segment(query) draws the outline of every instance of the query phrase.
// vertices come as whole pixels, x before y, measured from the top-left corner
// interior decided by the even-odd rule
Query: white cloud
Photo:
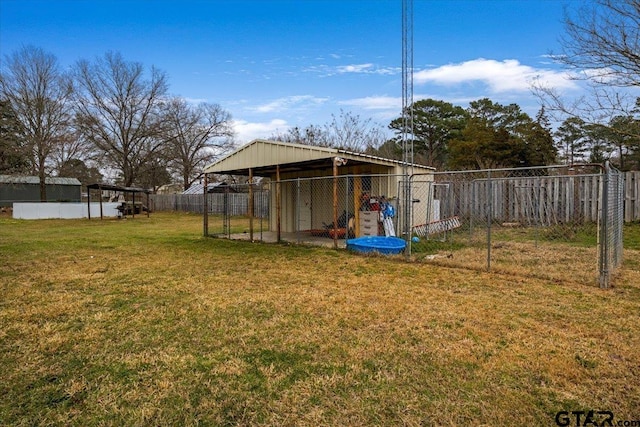
[[[203,98],[193,98],[188,97],[184,98],[187,103],[194,104],[199,104],[205,102],[207,102],[207,99]]]
[[[456,64],[450,64],[431,69],[414,72],[414,83],[419,84],[433,83],[443,85],[454,85],[467,83],[480,82],[486,84],[492,92],[499,93],[512,91],[521,92],[530,91],[533,82],[537,81],[558,89],[576,89],[577,85],[570,78],[569,74],[563,71],[556,71],[548,69],[539,69],[526,65],[521,64],[518,60],[509,59],[502,61],[481,58]]]
[[[370,74],[389,75],[397,74],[400,70],[396,67],[379,67],[372,63],[366,63],[364,64],[351,64],[347,65],[339,66],[335,68],[335,72],[339,74],[352,73]]]
[[[249,142],[255,139],[267,138],[278,132],[283,132],[289,127],[286,121],[282,119],[274,119],[268,122],[250,122],[242,120],[233,120],[233,127],[236,134],[236,141],[241,144]]]
[[[388,110],[386,109],[400,110],[402,104],[402,100],[400,97],[380,96],[370,96],[372,97],[357,98],[338,102],[339,104],[361,108],[365,110]]]
[[[341,66],[336,67],[336,71],[339,73],[358,73],[369,72],[373,68],[374,64],[370,63],[364,64],[353,64]]]
[[[261,113],[265,113],[280,112],[295,107],[298,109],[320,105],[326,102],[329,98],[320,98],[309,95],[299,95],[297,96],[292,96],[280,98],[254,108],[251,110]]]
[[[366,63],[362,64],[351,64],[336,66],[324,65],[326,64],[306,67],[302,71],[317,73],[324,77],[346,74],[359,74],[382,75],[394,75],[399,73],[401,69],[397,67],[384,67],[371,63]]]

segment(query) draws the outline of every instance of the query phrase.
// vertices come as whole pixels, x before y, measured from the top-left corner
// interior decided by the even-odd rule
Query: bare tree
[[[51,156],[56,145],[67,133],[72,111],[70,101],[72,93],[72,86],[66,75],[61,71],[56,56],[32,46],[27,46],[5,58],[0,76],[0,87],[2,98],[7,101],[19,125],[21,136],[24,140],[24,145],[32,166],[32,172],[37,173],[40,183],[40,200],[46,201],[46,188],[45,181]]]
[[[167,90],[166,75],[152,66],[149,80],[145,79],[144,66],[136,62],[126,62],[119,53],[110,52],[93,63],[81,59],[75,66],[75,80],[78,86],[77,109],[77,127],[84,137],[103,153],[109,165],[121,173],[123,184],[129,186],[136,182],[141,166],[158,156],[164,141],[162,137],[165,131],[160,120],[160,103]]]
[[[578,10],[574,16],[566,15],[565,20],[565,27],[566,35],[561,38],[563,50],[558,59],[566,65],[585,71],[588,78],[596,82],[607,86],[628,87],[639,86],[640,79],[640,0],[596,0],[592,6],[587,6]]]
[[[628,89],[640,87],[640,0],[596,0],[576,10],[568,9],[565,15],[565,34],[561,39],[562,51],[553,56],[564,65],[575,79],[583,81],[587,87],[589,95],[570,100],[561,95],[556,89],[539,82],[534,85],[534,91],[540,98],[547,110],[561,117],[574,116],[592,124],[610,122],[615,116],[633,116],[638,93]]]
[[[194,106],[182,98],[177,97],[172,99],[165,105],[164,116],[168,131],[166,151],[167,158],[170,168],[181,177],[184,190],[188,189],[200,173],[203,167],[221,154],[233,147],[233,129],[231,123],[231,115],[217,104],[204,103]]]
[[[329,140],[329,136],[323,128],[317,125],[312,124],[303,128],[297,127],[291,127],[284,133],[277,133],[268,138],[271,140],[307,145],[324,147],[328,147],[332,146],[332,141]]]
[[[94,151],[92,145],[87,142],[77,131],[71,130],[59,138],[53,148],[51,156],[52,171],[61,176],[61,171],[65,170],[68,162],[75,161],[85,162],[94,159]]]
[[[341,110],[338,117],[332,114],[332,120],[322,126],[310,125],[304,128],[292,127],[284,134],[273,134],[269,139],[316,146],[337,148],[361,153],[372,152],[386,142],[386,137],[382,126],[372,123],[371,119],[363,119],[358,115]]]
[[[339,116],[332,115],[332,121],[325,125],[325,130],[328,139],[333,147],[339,148],[356,152],[365,152],[373,148],[377,148],[386,141],[384,132],[381,126],[373,124],[370,119],[361,119],[359,115],[341,110]]]

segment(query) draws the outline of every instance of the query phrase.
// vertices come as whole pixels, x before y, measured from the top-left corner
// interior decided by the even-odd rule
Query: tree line
[[[402,160],[401,135],[407,136],[412,143],[415,162],[449,170],[537,166],[555,163],[601,163],[607,160],[622,170],[640,169],[640,64],[640,0],[595,0],[565,10],[565,33],[561,38],[561,51],[550,55],[564,67],[571,78],[582,83],[586,93],[575,99],[566,98],[543,82],[535,82],[531,88],[542,106],[533,119],[516,104],[502,105],[485,98],[471,102],[466,109],[441,100],[425,99],[414,102],[404,114],[411,117],[412,127],[403,130],[403,117],[392,120],[388,127],[396,136],[380,143],[380,127],[367,128],[369,121],[345,112],[327,124],[290,129],[286,134],[272,137],[295,142],[352,149]],[[344,135],[359,136],[345,143]]]
[[[45,177],[52,175],[77,177],[85,184],[102,181],[102,172],[109,171],[116,175],[117,182],[125,186],[139,186],[150,190],[176,180],[186,189],[193,183],[205,165],[221,152],[228,150],[233,145],[233,132],[230,114],[217,104],[207,103],[193,104],[181,97],[169,95],[166,74],[153,67],[147,72],[142,64],[125,60],[120,53],[109,52],[94,61],[80,60],[68,71],[62,70],[55,56],[37,47],[27,46],[5,57],[0,78],[0,174],[33,174],[40,177],[40,199],[46,200]]]
[[[533,119],[516,104],[503,105],[486,98],[470,102],[467,109],[442,100],[428,99],[419,100],[410,105],[411,129],[403,130],[403,117],[394,118],[387,127],[395,134],[392,138],[387,138],[383,127],[350,112],[341,111],[339,115],[323,125],[309,125],[303,128],[293,127],[284,132],[271,135],[269,139],[308,145],[332,147],[399,160],[403,158],[401,136],[403,131],[407,132],[413,145],[414,162],[440,169],[455,170],[486,169],[541,166],[556,164],[601,163],[608,160],[622,170],[637,169],[640,165],[640,146],[637,138],[640,122],[634,115],[616,116],[607,123],[592,123],[571,115],[553,129],[543,106]]]
[[[565,17],[566,36],[562,39],[562,52],[553,56],[571,71],[574,79],[585,81],[589,94],[569,102],[554,90],[539,82],[531,87],[542,103],[539,111],[533,119],[516,104],[503,105],[486,98],[472,101],[466,109],[441,100],[424,99],[414,102],[404,113],[412,117],[410,129],[404,129],[402,117],[391,120],[386,129],[353,113],[342,111],[325,124],[291,128],[268,138],[287,142],[334,147],[402,160],[401,135],[408,135],[413,145],[413,162],[450,170],[540,166],[558,163],[599,163],[608,160],[623,171],[640,168],[640,74],[640,0],[595,0]],[[197,179],[204,165],[233,146],[233,130],[230,114],[217,104],[205,103],[195,105],[180,97],[169,95],[166,74],[152,66],[148,71],[140,63],[126,61],[118,52],[109,52],[93,61],[80,60],[68,71],[62,71],[55,56],[39,48],[28,46],[4,58],[0,75],[0,174],[34,174],[40,177],[41,199],[45,199],[45,176],[53,175],[78,177],[84,184],[101,180],[104,171],[116,176],[119,184],[153,189],[168,182],[180,182],[185,190]]]

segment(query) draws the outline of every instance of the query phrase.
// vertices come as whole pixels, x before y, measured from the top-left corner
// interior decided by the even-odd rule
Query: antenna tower
[[[413,59],[413,0],[402,0],[402,128],[402,132],[401,136],[402,140],[404,183],[404,212],[403,231],[407,239],[410,239],[411,207],[411,198],[409,176],[412,171],[414,161],[413,144],[413,114],[412,110],[413,98],[413,70],[414,66]]]

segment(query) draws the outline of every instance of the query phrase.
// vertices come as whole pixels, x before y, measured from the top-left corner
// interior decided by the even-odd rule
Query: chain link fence
[[[344,249],[347,239],[355,237],[395,235],[407,241],[404,257],[411,261],[497,272],[523,277],[537,277],[560,282],[569,281],[609,286],[622,258],[622,231],[624,216],[624,177],[616,170],[606,165],[577,165],[571,168],[560,166],[534,168],[441,172],[407,177],[398,175],[359,175],[300,178],[229,187],[223,194],[207,194],[207,214],[205,218],[205,234],[257,241],[315,244]],[[380,210],[384,202],[394,207],[395,215],[384,222]]]
[[[204,235],[240,239],[263,240],[265,235],[270,229],[270,201],[271,197],[268,185],[260,184],[239,184],[227,186],[220,192],[207,194],[205,199],[202,194],[197,196],[201,203],[198,207],[199,212],[206,212],[204,216]]]
[[[241,239],[248,239],[269,242],[286,242],[317,244],[336,247],[345,247],[347,239],[363,235],[384,235],[384,227],[379,221],[381,197],[398,209],[398,182],[403,177],[391,175],[350,176],[304,178],[266,182],[259,184],[234,186],[226,191],[235,193],[214,199],[208,194],[208,223],[205,234]],[[248,205],[253,198],[253,206]]]
[[[608,287],[613,273],[622,262],[622,242],[624,181],[620,173],[607,165],[577,165],[571,168],[565,166],[522,169],[510,169],[435,173],[431,175],[415,175],[411,177],[411,192],[426,194],[425,200],[413,198],[412,217],[425,223],[412,227],[407,253],[415,259],[446,265],[467,267],[530,277],[534,276],[561,282],[570,280],[585,283],[599,283],[601,287]]]
[[[625,184],[624,175],[607,163],[606,162],[603,177],[602,211],[600,222],[599,269],[599,279],[600,287],[606,288],[610,286],[611,277],[622,263],[623,257],[623,230],[625,211]]]

